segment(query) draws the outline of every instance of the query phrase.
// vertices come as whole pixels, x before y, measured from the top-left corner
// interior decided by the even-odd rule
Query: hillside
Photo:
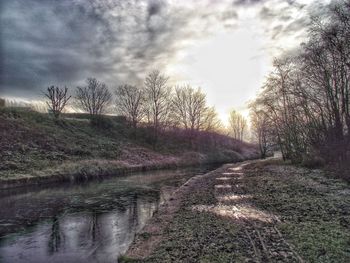
[[[123,173],[130,171],[165,168],[213,163],[235,162],[258,157],[257,148],[253,145],[241,142],[219,134],[202,132],[197,135],[195,145],[190,144],[185,131],[172,129],[162,131],[156,147],[151,143],[152,131],[147,127],[140,127],[134,130],[128,122],[121,117],[113,116],[105,116],[101,119],[95,120],[92,126],[86,114],[66,114],[58,121],[47,114],[40,113],[23,108],[2,108],[0,114],[0,188],[9,187],[23,184],[85,179],[89,177],[97,177]]]

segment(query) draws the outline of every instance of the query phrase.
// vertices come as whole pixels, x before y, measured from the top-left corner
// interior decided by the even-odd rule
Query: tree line
[[[187,137],[192,145],[199,131],[210,132],[219,132],[223,127],[219,119],[214,107],[208,106],[206,96],[200,88],[194,88],[189,85],[170,87],[168,83],[169,78],[156,69],[147,75],[144,82],[144,85],[140,86],[125,84],[120,85],[114,89],[114,95],[110,90],[105,83],[101,82],[94,78],[87,78],[86,85],[77,87],[73,96],[69,95],[67,86],[63,88],[52,86],[48,87],[44,94],[47,100],[47,105],[55,118],[59,118],[62,112],[70,100],[74,100],[74,104],[78,109],[88,113],[93,119],[112,109],[114,113],[124,116],[131,124],[134,129],[141,125],[147,125],[152,128],[154,143],[157,142],[159,132],[163,129],[170,128],[179,128],[185,131]],[[232,136],[236,139],[243,140],[243,134],[246,128],[246,121],[238,112],[232,111],[230,118],[230,126],[232,130]]]
[[[333,2],[329,5],[325,15],[321,17],[312,17],[308,30],[308,37],[295,54],[285,53],[279,58],[274,60],[272,72],[268,76],[261,92],[254,102],[250,103],[251,120],[258,143],[263,157],[271,146],[277,145],[282,153],[284,159],[289,159],[296,163],[304,162],[316,156],[323,162],[347,162],[349,158],[350,134],[350,10],[350,0]]]

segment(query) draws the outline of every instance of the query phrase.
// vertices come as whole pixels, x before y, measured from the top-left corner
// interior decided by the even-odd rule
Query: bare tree
[[[207,106],[205,94],[201,90],[200,88],[195,89],[188,85],[184,86],[175,88],[175,93],[172,99],[172,115],[174,122],[178,124],[188,132],[188,137],[193,147],[194,140],[198,131],[206,129],[206,124],[208,126],[212,125],[213,119],[209,119],[209,116],[213,116],[212,115],[211,109]]]
[[[60,115],[63,110],[67,104],[71,96],[68,96],[68,89],[66,86],[64,89],[57,87],[53,86],[49,86],[51,87],[48,87],[46,93],[44,93],[44,96],[48,99],[47,104],[49,108],[52,112],[55,118],[59,118]]]
[[[175,87],[175,93],[172,100],[174,118],[176,118],[177,122],[181,124],[181,126],[187,130],[197,131],[201,128],[204,115],[208,108],[206,104],[206,97],[204,93],[199,89],[201,88],[193,89],[191,86],[188,85],[181,87]]]
[[[142,89],[136,86],[129,85],[125,84],[126,85],[119,85],[115,92],[116,96],[116,107],[118,112],[123,115],[132,122],[133,127],[136,128],[138,122],[140,122],[144,115],[143,107],[144,105],[144,100],[143,96],[144,94]]]
[[[145,87],[146,109],[148,118],[152,124],[154,132],[154,143],[155,145],[158,139],[158,134],[162,124],[166,123],[169,116],[170,110],[171,88],[167,86],[168,77],[161,74],[158,70],[154,70],[146,77],[145,82]]]
[[[87,85],[82,87],[77,87],[76,93],[76,97],[75,97],[78,102],[81,109],[87,112],[92,116],[99,115],[103,113],[112,101],[112,95],[109,90],[105,83],[100,82],[94,78],[87,78]]]
[[[203,118],[200,129],[208,132],[221,132],[223,128],[222,124],[215,109],[215,107],[208,107],[204,114],[203,113]]]
[[[0,99],[0,108],[5,107],[5,103],[6,105],[5,100],[6,99],[0,98]]]
[[[289,159],[293,162],[300,162],[316,154],[329,161],[341,163],[348,162],[350,150],[350,42],[350,22],[349,1],[334,1],[328,8],[325,17],[314,18],[309,29],[309,38],[302,46],[297,55],[289,55],[285,54],[280,58],[274,61],[274,68],[268,77],[262,91],[256,99],[255,104],[267,119],[268,123],[268,134],[273,135],[275,142],[279,145],[284,159]]]
[[[247,122],[245,118],[239,113],[234,110],[233,109],[230,113],[229,120],[230,129],[233,137],[234,138],[238,140],[243,140],[247,125]]]
[[[273,140],[271,139],[270,132],[270,128],[271,124],[265,112],[257,107],[257,105],[253,103],[249,104],[250,110],[250,114],[251,126],[253,138],[253,140],[255,140],[258,142],[261,158],[266,158],[268,152],[273,144]]]

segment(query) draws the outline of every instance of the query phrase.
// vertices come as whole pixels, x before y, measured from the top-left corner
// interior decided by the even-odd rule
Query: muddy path
[[[209,211],[218,215],[234,221],[236,224],[240,224],[248,240],[250,245],[249,249],[254,252],[253,257],[249,259],[256,262],[274,262],[278,261],[299,262],[304,262],[300,255],[296,252],[294,247],[286,240],[278,229],[277,225],[280,221],[278,217],[268,211],[259,210],[251,201],[253,195],[247,193],[246,186],[243,180],[245,173],[244,166],[248,165],[252,162],[233,167],[228,167],[225,172],[222,172],[220,177],[216,177],[217,184],[214,185],[214,195],[217,200],[217,204],[207,207],[194,207],[200,211]]]
[[[159,210],[149,223],[137,237],[125,256],[121,258],[121,262],[129,260],[137,262],[347,262],[350,257],[350,230],[344,222],[350,221],[350,197],[347,185],[340,181],[327,179],[318,171],[310,171],[279,164],[279,160],[271,159],[266,161],[249,161],[238,164],[230,164],[204,175],[194,177],[178,189],[170,199]],[[321,214],[316,204],[319,201],[324,207],[331,206],[335,209],[332,213]],[[305,225],[312,229],[323,226],[309,234],[305,229]],[[334,195],[334,199],[330,198],[330,193],[340,193]],[[343,223],[339,229],[339,221]],[[312,241],[323,240],[318,243]]]

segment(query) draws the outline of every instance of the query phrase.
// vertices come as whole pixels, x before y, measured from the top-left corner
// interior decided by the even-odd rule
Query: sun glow
[[[262,48],[264,43],[262,38],[257,36],[254,32],[242,27],[237,29],[220,32],[188,48],[185,53],[181,53],[176,64],[170,66],[170,72],[176,75],[180,81],[187,82],[195,86],[200,86],[207,95],[209,105],[215,106],[222,122],[227,125],[229,111],[233,108],[247,116],[246,101],[253,99],[264,77],[268,71],[269,60],[269,56]]]

